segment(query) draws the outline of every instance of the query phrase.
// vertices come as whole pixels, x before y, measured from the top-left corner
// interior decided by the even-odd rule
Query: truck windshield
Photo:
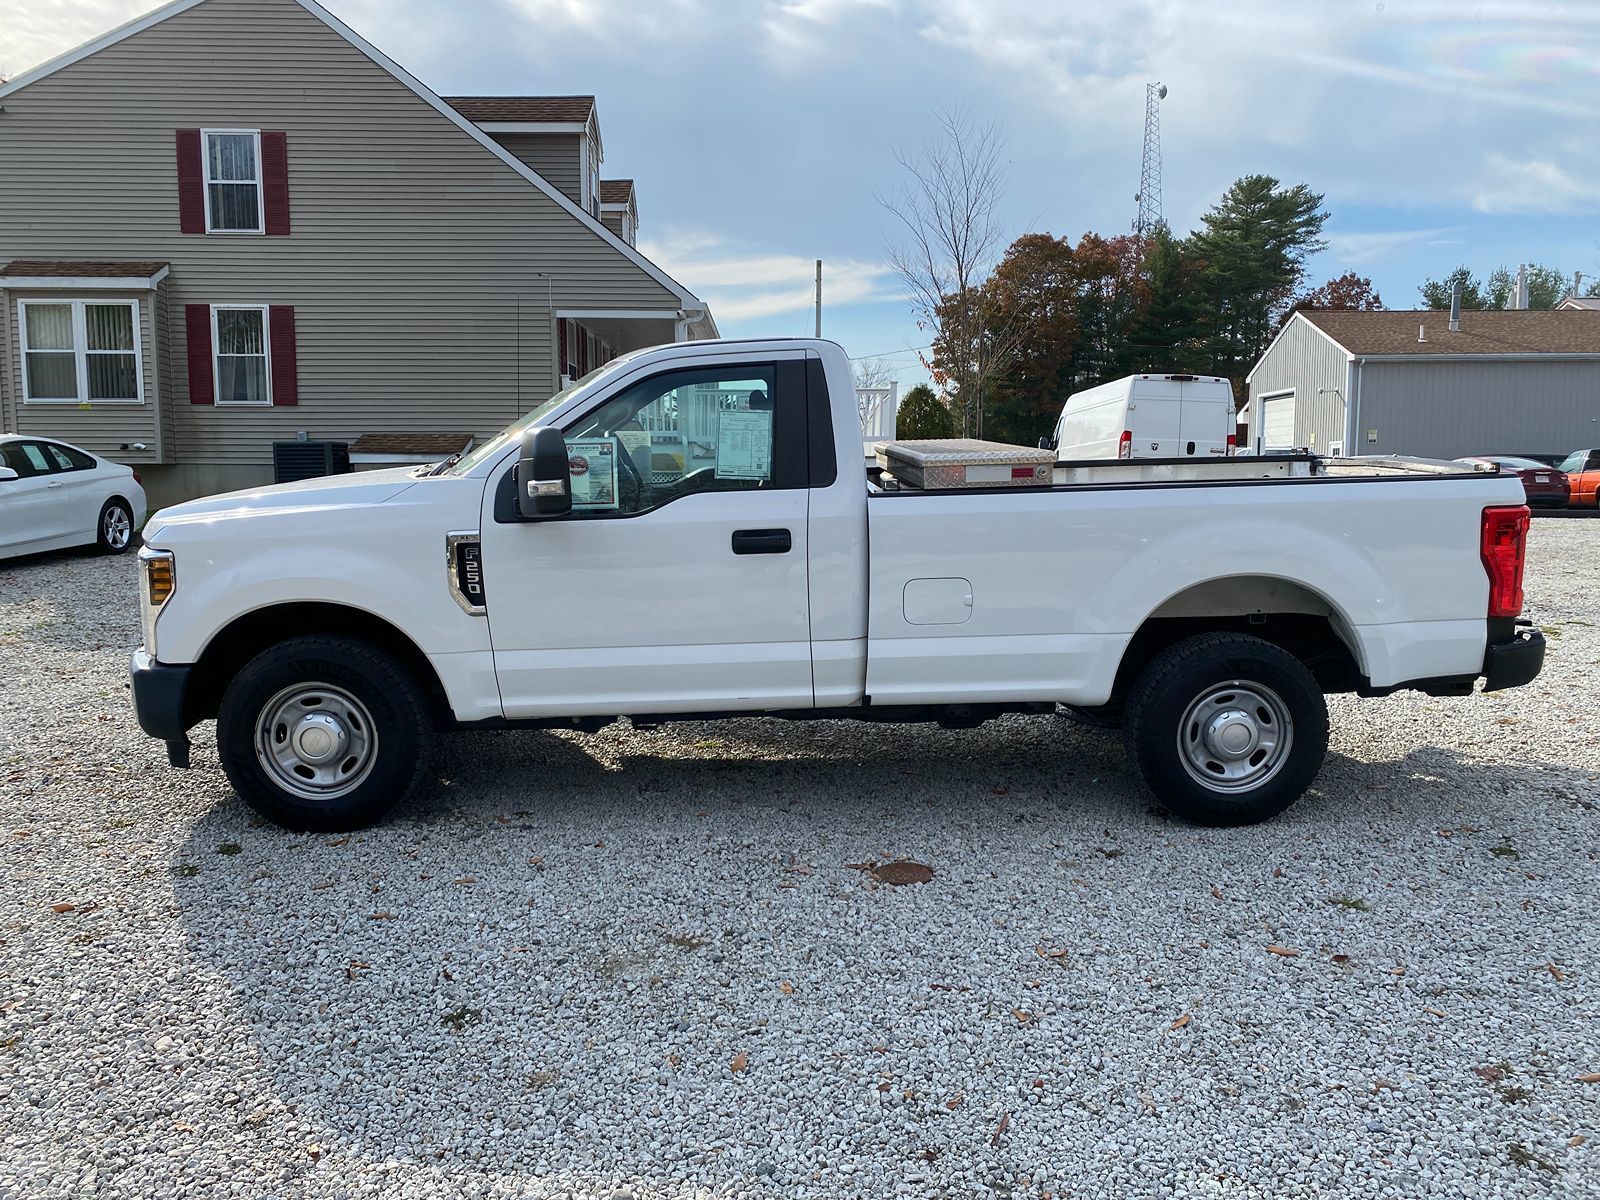
[[[465,474],[482,462],[494,456],[512,442],[518,439],[528,430],[537,426],[543,417],[567,399],[573,392],[587,384],[611,364],[596,368],[567,386],[526,415],[501,431],[492,438],[471,450],[438,473],[453,475]]]

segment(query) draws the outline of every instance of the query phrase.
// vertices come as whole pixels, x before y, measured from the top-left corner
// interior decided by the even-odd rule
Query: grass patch
[[[1508,1143],[1507,1154],[1510,1161],[1515,1165],[1527,1167],[1536,1167],[1552,1174],[1558,1173],[1558,1168],[1554,1162],[1535,1153],[1519,1142]]]
[[[463,1005],[457,1009],[444,1015],[441,1023],[459,1032],[466,1027],[480,1023],[482,1019],[482,1013],[480,1009],[476,1009]]]
[[[216,850],[217,854],[225,856],[236,856],[242,852],[242,846],[237,843],[229,843],[220,844]]]
[[[1332,905],[1350,911],[1371,912],[1371,906],[1367,901],[1361,898],[1341,894],[1330,897],[1328,901]]]
[[[1520,859],[1520,854],[1508,839],[1503,839],[1501,845],[1490,848],[1490,853],[1498,857],[1514,861]]]
[[[194,864],[184,863],[177,867],[176,872],[180,877],[191,878],[200,874],[200,868]]]

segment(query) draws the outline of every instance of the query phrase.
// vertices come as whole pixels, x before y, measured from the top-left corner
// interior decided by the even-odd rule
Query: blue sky
[[[1123,233],[1133,220],[1146,80],[1163,80],[1164,208],[1170,225],[1185,232],[1237,175],[1261,171],[1326,193],[1329,248],[1312,263],[1312,284],[1350,268],[1371,276],[1389,307],[1414,307],[1417,283],[1466,261],[1484,275],[1497,264],[1536,261],[1600,278],[1600,161],[1592,136],[1600,101],[1600,0],[915,0],[327,0],[330,8],[441,93],[596,93],[606,150],[604,175],[639,181],[642,247],[712,305],[725,335],[810,333],[812,260],[826,260],[824,331],[858,356],[891,352],[883,361],[908,385],[923,375],[911,348],[926,344],[883,261],[889,223],[874,197],[896,186],[895,154],[930,137],[935,106],[955,103],[1003,129],[1010,184],[1001,209],[1008,233]],[[0,70],[12,75],[154,6],[142,0],[10,0],[0,21]]]

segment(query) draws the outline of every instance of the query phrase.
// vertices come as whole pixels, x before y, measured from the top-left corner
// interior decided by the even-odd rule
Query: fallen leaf
[[[954,1111],[960,1108],[964,1100],[964,1093],[960,1093],[945,1102],[945,1107],[949,1110]]]
[[[1407,969],[1403,964],[1392,969],[1389,973],[1394,976],[1399,977],[1403,977],[1406,973]]]
[[[1213,886],[1211,890],[1212,897],[1220,901],[1225,899],[1223,895],[1218,887]]]
[[[345,845],[351,840],[349,835],[326,842],[325,845],[332,847],[337,847]]]
[[[748,1065],[748,1057],[746,1053],[741,1051],[731,1060],[730,1069],[732,1072],[737,1073],[745,1071]]]
[[[328,881],[315,884],[311,886],[310,890],[315,891],[327,890],[334,886],[334,881]]]
[[[1298,957],[1301,952],[1297,949],[1291,948],[1274,944],[1270,944],[1265,947],[1266,952],[1283,957]]]
[[[540,855],[534,855],[527,859],[528,865],[539,867],[543,865],[544,861],[544,856]]]
[[[675,1068],[681,1065],[681,1056],[674,1052],[669,1054],[667,1060],[670,1065]]]
[[[174,1129],[181,1132],[192,1133],[196,1132],[196,1127],[184,1121],[176,1121],[172,1124]]]
[[[909,861],[886,862],[871,869],[871,873],[879,882],[894,886],[929,883],[935,874],[932,869],[924,864]]]
[[[52,911],[58,914],[63,914],[73,912],[76,906],[70,902],[57,902],[49,906]]]
[[[1274,868],[1272,873],[1274,878],[1282,878],[1284,873],[1281,868]]]
[[[1174,1021],[1169,1027],[1169,1032],[1183,1028],[1190,1024],[1192,1020],[1192,1015],[1186,1013]]]
[[[883,1082],[878,1085],[877,1090],[881,1093],[885,1093],[891,1090],[892,1085],[888,1082]]]
[[[452,884],[463,885],[471,885],[477,882],[475,877],[468,875],[452,880]]]
[[[1472,1068],[1473,1073],[1488,1083],[1500,1082],[1506,1075],[1505,1069],[1497,1065],[1489,1065]]]
[[[1336,964],[1343,965],[1348,964],[1350,958],[1348,954],[1339,953],[1331,955],[1331,961]]]
[[[1552,962],[1547,964],[1547,969],[1554,979],[1559,982],[1565,980],[1565,974]]]
[[[1379,1090],[1397,1090],[1394,1084],[1381,1077],[1376,1077],[1374,1081],[1372,1089],[1375,1095]]]
[[[1576,1082],[1589,1083],[1600,1083],[1600,1073],[1586,1073],[1576,1077]]]
[[[779,986],[780,993],[786,995],[792,995],[795,989],[789,981],[782,981]]]
[[[1585,1135],[1577,1135],[1569,1139],[1568,1146],[1574,1148],[1584,1145],[1588,1139]]]
[[[1002,1117],[996,1130],[992,1136],[991,1141],[991,1145],[997,1147],[1009,1127],[1011,1115],[1008,1110]]]
[[[391,912],[385,911],[372,913],[369,920],[394,920],[395,916]]]
[[[1431,1007],[1424,1007],[1422,1011],[1424,1012],[1442,1019],[1446,1017],[1446,1013]]]
[[[494,818],[496,822],[503,824],[511,824],[511,818],[501,814],[496,814]]]
[[[321,1147],[316,1144],[307,1144],[306,1151],[309,1157],[314,1161],[320,1160],[322,1152]]]
[[[1034,1014],[1028,1011],[1017,1008],[1012,1008],[1011,1013],[1016,1020],[1022,1024],[1028,1024],[1034,1020]]]
[[[13,830],[12,836],[18,838],[24,838],[31,837],[33,833],[29,830],[23,829]]]

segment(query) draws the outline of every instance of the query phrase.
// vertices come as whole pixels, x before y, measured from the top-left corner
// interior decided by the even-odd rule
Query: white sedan
[[[120,554],[128,549],[147,515],[146,497],[138,476],[130,467],[109,461],[71,445],[52,439],[22,435],[0,435],[0,558],[92,544],[105,554]]]

